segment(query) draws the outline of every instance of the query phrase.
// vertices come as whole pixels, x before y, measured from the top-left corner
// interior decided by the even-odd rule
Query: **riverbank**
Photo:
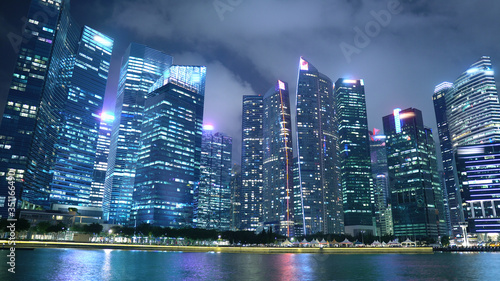
[[[402,247],[386,248],[305,248],[283,247],[235,247],[227,246],[223,247],[201,246],[173,246],[151,245],[127,244],[114,244],[92,243],[70,242],[42,241],[16,241],[16,248],[70,248],[93,249],[106,249],[129,250],[164,251],[199,252],[234,253],[278,254],[285,253],[306,253],[329,254],[433,254],[433,247],[410,247],[406,248]],[[10,248],[7,240],[0,240],[2,248]]]

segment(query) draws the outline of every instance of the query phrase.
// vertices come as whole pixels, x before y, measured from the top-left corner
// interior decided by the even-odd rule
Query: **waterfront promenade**
[[[266,254],[299,253],[336,254],[428,254],[433,254],[433,247],[357,247],[313,248],[283,247],[243,247],[223,246],[219,247],[215,246],[173,246],[153,245],[131,244],[84,243],[78,242],[42,241],[16,241],[16,248],[70,248],[93,249],[108,249],[131,250],[166,251],[195,252],[245,253]],[[1,248],[10,248],[7,240],[0,240]]]

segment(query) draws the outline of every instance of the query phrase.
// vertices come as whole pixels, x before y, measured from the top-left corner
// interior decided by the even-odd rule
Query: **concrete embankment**
[[[151,245],[125,244],[113,244],[91,243],[67,242],[43,241],[16,241],[16,248],[71,248],[94,249],[109,249],[132,250],[167,251],[198,252],[242,253],[268,254],[291,253],[306,253],[329,254],[432,254],[434,250],[430,247],[410,247],[406,248],[402,247],[388,248],[308,248],[280,247],[231,247],[227,246],[223,247],[199,246],[173,246]],[[1,248],[10,248],[7,240],[0,240]]]

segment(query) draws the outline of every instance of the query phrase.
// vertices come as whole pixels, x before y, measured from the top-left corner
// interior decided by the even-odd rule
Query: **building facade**
[[[288,83],[278,80],[276,84],[264,95],[263,102],[263,145],[264,150],[263,159],[263,220],[265,225],[277,232],[287,236],[293,235],[293,175],[292,130]]]
[[[495,233],[500,233],[500,192],[498,187],[500,183],[499,170],[500,172],[500,143],[488,143],[483,144],[458,147],[456,155],[457,168],[459,172],[459,181],[461,188],[461,192],[465,221],[468,227],[468,232],[480,234]],[[483,241],[486,241],[485,237],[481,237]]]
[[[105,190],[103,206],[104,220],[114,224],[125,224],[129,223],[132,204],[132,197],[140,145],[141,127],[144,121],[144,103],[149,90],[172,64],[172,57],[159,51],[137,43],[131,43],[127,49],[122,59],[115,111],[114,115],[116,119],[113,127],[105,186]]]
[[[13,99],[23,89],[31,88],[38,93],[24,99],[38,98],[36,108],[24,103],[18,116],[27,116],[19,123],[10,125],[8,130],[17,129],[15,135],[24,130],[20,139],[16,140],[16,149],[22,149],[25,156],[16,155],[14,158],[26,160],[27,164],[22,183],[22,208],[33,208],[37,206],[49,209],[51,204],[61,204],[83,206],[91,206],[90,196],[100,119],[113,45],[113,39],[87,26],[82,26],[75,22],[69,13],[69,1],[33,1],[30,11],[37,10],[30,21],[44,32],[31,31],[39,42],[22,48],[23,57],[31,62],[22,66],[22,72],[30,72],[28,76],[40,80],[32,86],[29,79],[22,79],[26,84],[19,84],[17,79],[13,79]],[[9,116],[11,109],[15,111],[16,103],[8,101],[6,112],[8,120],[15,116]],[[51,13],[58,18],[55,27],[46,22],[52,20]],[[49,58],[40,56],[50,49]],[[40,13],[45,13],[48,17],[41,20]],[[27,66],[37,68],[33,73]],[[16,72],[14,78],[22,78]],[[29,118],[36,118],[36,124],[31,123],[35,120]],[[30,144],[25,142],[31,137]],[[18,164],[23,161],[11,161]]]
[[[336,125],[338,137],[338,145],[340,176],[339,176],[342,192],[345,232],[355,236],[361,233],[368,233],[375,234],[373,214],[373,188],[370,153],[364,84],[363,79],[357,80],[341,79],[335,83],[334,92],[334,101],[336,112]]]
[[[108,161],[109,149],[113,124],[114,120],[114,116],[110,114],[103,112],[101,115],[101,121],[98,138],[96,152],[96,158],[94,164],[93,178],[92,181],[90,197],[90,206],[94,207],[98,207],[102,208],[102,206],[104,195],[104,187],[107,169]]]
[[[444,216],[443,195],[437,171],[436,152],[432,132],[429,128],[424,128],[421,110],[410,108],[404,110],[395,109],[392,115],[383,116],[384,132],[387,137],[386,145],[393,219],[394,223],[394,236],[402,238],[408,237],[412,239],[431,238],[437,240],[440,235],[448,235]]]
[[[448,128],[446,98],[447,93],[452,90],[453,84],[448,82],[443,82],[435,87],[433,98],[434,107],[438,131],[438,135],[440,143],[440,148],[443,166],[443,171],[442,175],[446,194],[446,198],[444,201],[445,211],[447,218],[447,226],[450,231],[450,234],[454,237],[461,233],[460,224],[463,220],[463,214],[461,211],[461,201],[459,192],[457,192],[457,185],[455,181],[456,171],[456,167],[454,158],[453,147]]]
[[[263,151],[263,119],[264,109],[262,96],[246,95],[243,98],[242,125],[242,146],[241,175],[242,181],[240,201],[240,215],[241,219],[240,230],[255,231],[263,220],[263,163],[264,152]]]
[[[145,223],[165,227],[182,227],[193,226],[194,200],[195,187],[199,184],[201,169],[200,171],[203,112],[204,106],[204,88],[206,73],[206,68],[202,66],[178,66],[174,65],[169,72],[173,76],[165,76],[161,78],[161,85],[147,96],[144,106],[144,119],[141,129],[140,146],[133,198],[133,206],[129,224],[135,226]]]
[[[69,18],[69,1],[54,1],[50,2],[39,0],[33,0],[30,5],[27,17],[26,27],[23,31],[23,39],[20,45],[5,108],[0,126],[0,186],[7,186],[6,176],[10,176],[15,179],[16,193],[16,199],[20,200],[23,182],[26,175],[29,151],[38,114],[43,91],[52,59],[52,52],[59,26],[64,19]],[[25,203],[48,206],[49,189],[37,190],[29,190],[29,200]],[[0,216],[5,217],[7,213],[7,189],[1,188],[0,193]],[[44,15],[43,20],[37,16],[41,14]],[[61,29],[61,33],[66,32]]]
[[[216,229],[220,231],[227,231],[231,229],[231,193],[232,145],[232,138],[222,133],[216,132],[214,134],[212,125],[205,125],[203,131],[200,166],[201,170],[201,176],[195,198],[195,217],[197,227],[208,229]]]
[[[303,224],[303,234],[328,233],[341,233],[343,229],[343,222],[341,193],[338,183],[336,164],[337,156],[334,117],[335,108],[333,94],[333,83],[328,77],[322,74],[310,63],[301,57],[300,59],[297,89],[296,110],[298,169],[298,180],[300,199],[293,207],[297,208],[295,220],[297,224]]]
[[[370,150],[371,160],[372,176],[374,185],[374,212],[376,221],[377,235],[393,235],[392,214],[390,196],[389,181],[386,146],[386,136],[381,134],[380,135],[380,130],[374,128],[373,130],[369,132],[370,138]]]

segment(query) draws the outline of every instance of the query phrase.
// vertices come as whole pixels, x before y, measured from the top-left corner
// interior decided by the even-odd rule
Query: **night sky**
[[[434,86],[444,81],[452,82],[471,64],[483,55],[491,56],[495,71],[500,64],[500,0],[457,1],[379,0],[369,1],[356,0],[322,1],[247,0],[185,1],[146,0],[138,1],[114,0],[71,0],[71,13],[78,22],[89,26],[116,39],[106,94],[105,109],[111,111],[114,107],[121,58],[130,41],[144,44],[173,56],[175,64],[207,65],[207,78],[205,108],[205,123],[212,123],[216,130],[234,137],[233,162],[239,162],[241,146],[241,102],[243,94],[264,94],[278,78],[289,83],[291,96],[295,96],[299,57],[303,57],[335,82],[339,78],[364,79],[369,123],[369,127],[382,128],[382,116],[390,114],[394,108],[414,107],[422,110],[425,124],[437,134],[432,99]],[[9,39],[20,34],[29,5],[29,0],[1,1],[0,8],[1,59],[0,64],[0,112],[4,106],[16,57],[16,51]]]

